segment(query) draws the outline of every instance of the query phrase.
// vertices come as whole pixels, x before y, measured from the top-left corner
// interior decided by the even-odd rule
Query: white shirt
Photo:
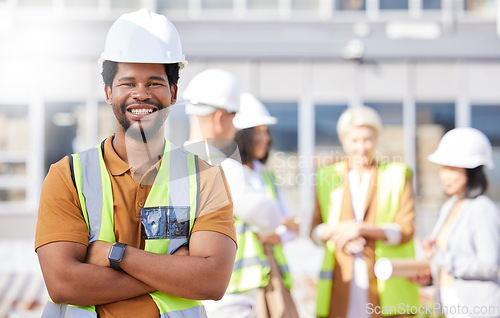
[[[366,311],[366,305],[368,302],[368,272],[366,263],[362,256],[362,251],[354,255],[353,272],[353,277],[350,283],[350,287],[349,304],[347,314],[347,318],[354,318],[369,317]],[[370,178],[370,172],[368,171],[364,172],[362,176],[355,170],[351,170],[348,175],[354,215],[356,222],[363,222],[365,211],[365,204]]]

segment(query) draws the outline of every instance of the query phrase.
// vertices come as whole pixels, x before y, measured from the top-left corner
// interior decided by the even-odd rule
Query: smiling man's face
[[[167,117],[170,105],[175,104],[177,96],[177,85],[169,85],[164,64],[130,63],[118,63],[118,68],[111,87],[107,86],[105,87],[107,103],[113,107],[113,110],[118,123],[117,128],[117,133],[125,133],[135,139],[139,140],[143,138],[143,135],[153,136],[162,131],[162,127]]]

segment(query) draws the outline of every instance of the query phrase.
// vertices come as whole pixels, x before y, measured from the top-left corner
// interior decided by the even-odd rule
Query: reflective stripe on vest
[[[100,145],[78,154],[73,155],[73,166],[76,186],[82,210],[89,232],[89,244],[97,240],[115,243],[113,197],[110,177],[104,161]],[[199,181],[198,160],[196,156],[178,148],[171,148],[171,143],[165,140],[165,148],[160,168],[145,204],[144,208],[167,206],[189,208],[189,237],[195,220],[198,206],[199,192]],[[200,301],[181,298],[173,296],[157,291],[150,294],[159,309],[161,318],[174,317],[206,317],[206,312]],[[59,305],[49,302],[44,312],[43,318],[63,317],[68,318],[78,318],[97,317],[94,306],[84,307],[65,305]],[[146,239],[145,250],[149,252],[171,254],[179,247],[187,243],[187,237],[178,239]],[[57,312],[64,315],[52,315]]]
[[[235,224],[238,237],[238,249],[231,279],[226,293],[240,292],[252,289],[266,286],[269,282],[270,265],[265,254],[263,245],[259,242],[256,234],[250,230],[250,227],[240,220],[235,217]],[[292,279],[281,244],[276,244],[272,247],[273,253],[283,278],[284,285],[289,289],[292,287]],[[266,195],[273,200],[277,200],[277,193],[273,175],[263,170],[261,174],[265,184]]]
[[[399,163],[380,163],[377,170],[377,207],[376,224],[392,223],[398,210],[401,197],[407,177],[410,172],[406,165]],[[339,222],[344,191],[342,178],[347,172],[346,162],[340,162],[317,170],[317,194],[323,220],[327,223],[334,224]],[[404,309],[419,305],[418,287],[404,278],[392,278],[386,281],[377,281],[380,300],[380,305],[391,310],[388,315],[404,314],[404,312],[394,312],[399,308],[399,304],[405,304]],[[332,241],[328,241],[325,248],[325,254],[322,265],[317,290],[317,317],[325,317],[329,316],[331,297],[333,273],[335,265],[335,246]],[[414,240],[398,245],[387,245],[376,239],[375,248],[375,257],[377,261],[380,257],[397,258],[414,258]]]
[[[293,280],[283,251],[283,244],[274,244],[273,247],[273,253],[283,278],[284,285],[290,290],[293,284]],[[274,175],[266,170],[262,170],[261,175],[265,183],[266,191],[269,197],[275,200],[278,200],[278,191],[276,185],[276,181]]]
[[[229,284],[226,293],[232,293],[241,292],[257,288],[266,286],[269,281],[270,266],[264,251],[263,245],[259,242],[256,234],[250,230],[249,226],[239,219],[235,218],[235,224],[238,240],[238,247],[236,253],[235,262]]]

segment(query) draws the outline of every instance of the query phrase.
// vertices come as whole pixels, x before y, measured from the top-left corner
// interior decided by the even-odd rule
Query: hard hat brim
[[[472,169],[476,168],[482,165],[489,169],[494,169],[495,166],[493,162],[491,161],[484,162],[484,160],[470,160],[469,162],[465,162],[459,158],[453,158],[450,156],[441,155],[440,153],[433,153],[428,156],[428,160],[433,163],[438,164],[444,166],[455,167],[459,168]]]

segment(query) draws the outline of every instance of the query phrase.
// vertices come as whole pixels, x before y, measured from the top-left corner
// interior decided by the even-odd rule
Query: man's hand
[[[410,280],[416,284],[420,285],[421,286],[426,286],[430,284],[431,280],[431,274],[430,269],[426,269],[419,272],[418,272],[416,276],[411,278]]]
[[[358,237],[352,240],[351,240],[345,244],[344,248],[344,252],[351,255],[354,255],[363,251],[366,243],[366,240],[362,237]]]
[[[111,246],[115,243],[111,243],[100,241],[96,241],[88,246],[85,262],[89,264],[101,266],[105,267],[109,267],[109,261],[108,257]]]
[[[286,226],[288,230],[294,231],[298,233],[299,231],[299,226],[300,222],[298,217],[288,218],[290,217],[283,217],[282,220],[282,224]]]
[[[417,238],[417,242],[420,243],[423,253],[428,261],[429,260],[434,256],[435,252],[434,245],[435,247],[435,241],[430,239],[431,238],[427,237],[422,241]]]
[[[360,232],[362,224],[353,220],[347,221],[339,222],[331,231],[330,239],[334,241],[337,247],[343,250],[346,244],[350,241],[362,236],[361,235]]]
[[[281,243],[281,239],[279,235],[275,233],[273,233],[268,235],[262,236],[258,236],[258,239],[260,243],[265,244],[269,244],[274,245],[272,244],[277,244]]]

